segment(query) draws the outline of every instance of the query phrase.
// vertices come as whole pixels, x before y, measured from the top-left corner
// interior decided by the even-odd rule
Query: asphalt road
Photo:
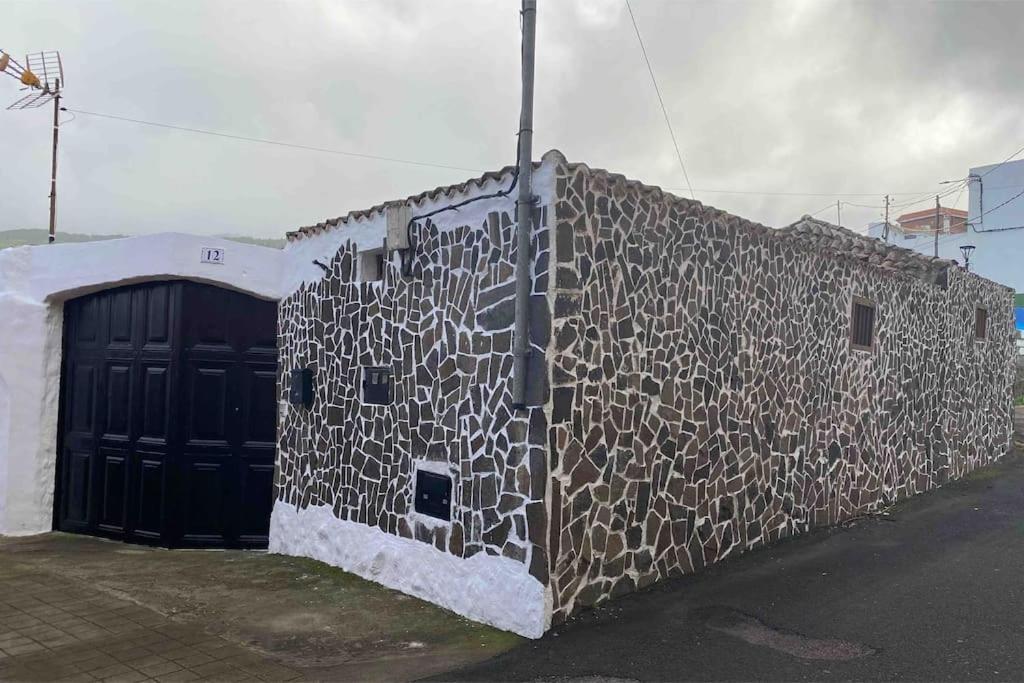
[[[904,502],[884,516],[856,521],[840,528],[822,531],[724,562],[701,575],[674,580],[609,604],[482,664],[439,676],[443,680],[532,680],[584,678],[642,680],[1024,680],[1024,460],[1016,456],[961,481]]]

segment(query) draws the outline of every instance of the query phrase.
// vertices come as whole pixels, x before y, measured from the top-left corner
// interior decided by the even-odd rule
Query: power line
[[[959,202],[962,195],[964,191],[967,187],[969,183],[964,183],[960,188],[956,196],[951,205],[954,209]]]
[[[821,213],[834,207],[836,205],[830,203],[818,210],[808,215],[813,217]]]
[[[891,208],[905,208],[926,202],[926,201],[930,202],[934,200],[936,193],[931,193],[911,201],[892,205]],[[948,196],[961,189],[962,185],[958,184],[938,193],[940,199]],[[965,181],[962,182],[966,185]]]
[[[984,173],[980,174],[979,178],[980,177],[984,177],[1010,161],[1023,152],[1024,152],[1024,147],[1021,147],[1003,161],[996,165],[991,168]]]
[[[1010,203],[1023,196],[1024,196],[1024,189],[1022,191],[999,204],[990,208],[979,215],[967,221],[968,223],[972,223],[995,210],[1000,208]]]
[[[669,131],[679,164],[691,196],[695,200],[695,195],[682,158],[674,131],[663,99],[650,61],[636,20],[631,7],[629,0],[624,0],[650,75],[651,80],[659,102],[665,121],[667,127]]]
[[[474,173],[485,173],[484,169],[479,169],[396,158],[292,143],[195,128],[143,120],[114,115],[68,108],[64,110],[78,114],[156,127],[200,134],[236,140],[305,150],[359,158],[418,166],[463,171]]]
[[[412,160],[299,144],[177,125],[64,107],[62,110],[71,113],[130,123],[224,138],[239,141],[256,143],[386,162],[476,173],[486,173],[486,169]],[[666,187],[665,190],[685,190],[694,193],[795,197],[864,197],[883,196],[885,192],[801,192],[695,188],[691,187],[684,188]],[[897,204],[892,204],[890,208],[902,208],[934,199],[934,191],[888,192],[892,196],[913,196],[921,198]],[[968,186],[965,180],[939,194],[941,198]],[[988,188],[992,190],[1024,187],[1016,184]],[[844,204],[866,208],[877,208],[844,200]],[[1023,148],[1009,157],[1007,161],[1020,154]],[[828,207],[834,207],[834,203],[830,203]],[[72,119],[62,123],[70,123]]]

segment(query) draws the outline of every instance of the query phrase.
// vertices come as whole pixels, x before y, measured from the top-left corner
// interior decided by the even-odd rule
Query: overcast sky
[[[1024,2],[686,2],[631,0],[698,200],[776,227],[841,200],[880,207],[883,193],[936,192],[939,181],[964,177],[969,167],[1001,161],[1024,144],[1024,59],[1019,55]],[[88,1],[0,0],[0,47],[22,60],[26,52],[58,48],[63,55],[69,108],[249,136],[471,169],[491,170],[513,162],[520,100],[518,0],[340,0],[312,2],[148,0]],[[147,233],[167,230],[277,236],[292,228],[471,177],[471,171],[415,166],[222,139],[77,114],[61,128],[58,229],[73,232]],[[557,146],[567,157],[687,194],[678,163],[623,0],[539,0],[535,156]],[[0,228],[46,227],[51,110],[0,112]],[[843,206],[843,225],[859,229],[880,216],[879,209]],[[0,79],[0,105],[19,97],[17,82]],[[818,215],[834,221],[834,207]],[[736,193],[809,193],[804,196]]]

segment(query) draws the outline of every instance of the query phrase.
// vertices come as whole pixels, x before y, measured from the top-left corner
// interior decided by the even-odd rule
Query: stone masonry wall
[[[512,336],[515,247],[513,217],[508,210],[495,210],[480,225],[438,224],[428,219],[416,228],[417,253],[411,277],[401,277],[397,255],[386,263],[384,282],[356,282],[357,251],[349,241],[343,244],[320,281],[304,285],[280,303],[280,398],[287,402],[289,370],[310,366],[314,372],[314,403],[311,410],[290,406],[280,425],[276,498],[298,507],[328,506],[339,519],[362,523],[402,537],[418,539],[454,556],[468,558],[478,553],[506,556],[524,564],[543,585],[547,580],[544,440],[548,423],[542,406],[514,412],[511,404]],[[452,522],[447,525],[413,512],[413,473],[422,461],[453,475]],[[547,346],[547,230],[542,227],[534,234],[535,281],[534,314],[538,320],[532,369],[543,380],[547,370],[542,350]],[[360,399],[363,366],[388,366],[394,371],[394,395],[391,405],[366,405]],[[531,403],[541,406],[547,401],[546,381],[539,381]],[[459,214],[444,214],[454,222]]]
[[[812,243],[608,174],[563,162],[557,173],[552,282],[552,399],[549,453],[551,471],[549,552],[555,623],[584,607],[670,577],[693,572],[730,555],[878,508],[956,478],[1005,454],[1010,438],[1011,303],[1009,290],[950,268],[948,288],[866,265],[855,259],[816,249]],[[851,350],[849,336],[851,298],[856,294],[876,302],[875,347],[870,351]],[[975,305],[989,310],[989,335],[984,343],[973,340]]]

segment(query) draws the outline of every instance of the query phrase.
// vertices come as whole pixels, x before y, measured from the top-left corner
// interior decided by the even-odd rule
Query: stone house
[[[533,237],[529,406],[516,410],[511,399],[515,208],[512,197],[496,197],[416,220],[417,216],[510,186],[512,169],[295,231],[285,252],[290,278],[279,305],[279,445],[270,532],[270,551],[314,557],[503,628],[533,637],[584,608],[801,532],[873,511],[956,478],[1002,457],[1011,445],[1012,290],[937,260],[806,217],[790,227],[772,229],[616,175],[572,162],[553,150],[535,167],[540,220]],[[411,250],[385,250],[389,210],[411,209]]]

